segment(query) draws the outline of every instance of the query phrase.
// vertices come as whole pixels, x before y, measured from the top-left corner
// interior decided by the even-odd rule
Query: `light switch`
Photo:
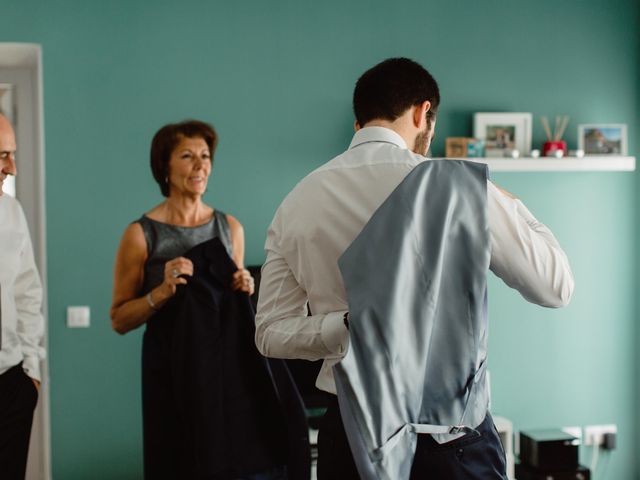
[[[90,326],[90,306],[69,306],[67,309],[67,328],[85,328]]]

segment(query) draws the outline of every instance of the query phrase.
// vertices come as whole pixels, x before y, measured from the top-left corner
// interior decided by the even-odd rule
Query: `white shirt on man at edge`
[[[42,304],[42,285],[34,259],[32,246],[26,220],[22,209],[18,201],[9,195],[1,195],[0,200],[0,375],[22,362],[22,367],[26,374],[33,379],[41,382],[40,361],[46,353],[41,345],[44,332],[44,321],[41,310]]]

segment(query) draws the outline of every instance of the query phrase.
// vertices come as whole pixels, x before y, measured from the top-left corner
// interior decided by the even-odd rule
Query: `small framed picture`
[[[512,151],[517,149],[520,155],[525,156],[529,154],[531,150],[532,124],[532,113],[490,113],[480,112],[474,114],[474,137],[478,139],[484,140],[485,157],[498,157],[511,156]]]
[[[445,158],[467,158],[484,157],[484,141],[473,138],[463,137],[447,137],[445,143]]]
[[[578,126],[578,148],[584,151],[585,155],[614,155],[627,156],[627,125],[623,124],[582,124]]]

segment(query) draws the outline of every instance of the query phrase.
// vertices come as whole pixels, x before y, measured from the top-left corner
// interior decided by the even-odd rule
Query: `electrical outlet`
[[[67,327],[72,328],[86,328],[90,326],[90,306],[68,306],[67,309]]]
[[[605,433],[617,433],[617,426],[614,424],[607,425],[597,425],[585,426],[584,431],[584,446],[603,445],[603,437]]]

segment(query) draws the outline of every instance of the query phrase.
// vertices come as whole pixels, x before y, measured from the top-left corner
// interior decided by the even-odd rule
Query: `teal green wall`
[[[113,256],[125,225],[161,200],[147,167],[148,146],[155,129],[167,122],[195,116],[215,123],[221,139],[207,201],[239,218],[246,228],[248,263],[261,263],[264,232],[278,203],[301,177],[346,147],[352,132],[351,93],[356,78],[367,68],[388,56],[410,56],[426,65],[441,83],[443,98],[434,151],[442,154],[445,136],[470,134],[473,111],[528,111],[538,115],[571,114],[567,139],[574,145],[578,122],[620,122],[629,124],[630,153],[638,156],[639,61],[638,24],[640,6],[636,0],[435,1],[279,1],[85,1],[3,0],[0,41],[40,42],[44,55],[44,71],[53,470],[56,480],[141,478],[140,331],[121,337],[111,331],[109,319]],[[633,427],[640,424],[634,408],[640,398],[636,344],[640,339],[637,318],[637,178],[633,173],[495,174],[495,181],[519,194],[541,220],[553,228],[572,261],[577,287],[571,306],[554,312],[530,305],[496,279],[490,285],[492,328],[490,363],[494,411],[513,420],[517,428],[614,423],[619,427],[619,447],[608,459],[607,479],[637,479],[639,468],[635,456],[640,440]],[[65,306],[79,304],[92,306],[92,327],[84,331],[65,328]],[[533,143],[540,145],[543,131],[536,122]]]

